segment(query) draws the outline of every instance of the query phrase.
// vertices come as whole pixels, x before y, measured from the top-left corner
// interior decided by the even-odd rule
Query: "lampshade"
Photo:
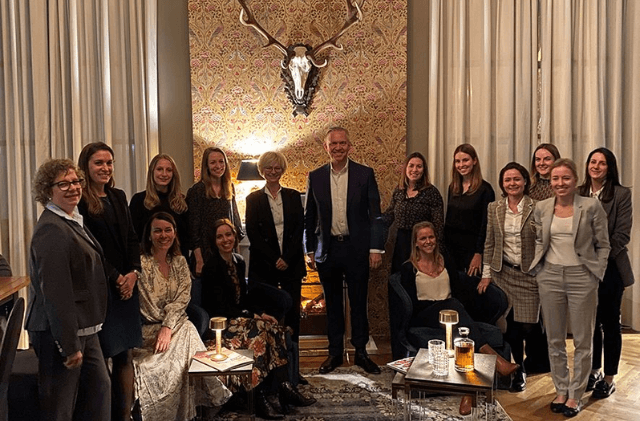
[[[213,330],[222,330],[226,329],[226,321],[227,321],[226,317],[213,317],[211,318],[210,319],[210,329]]]
[[[445,324],[457,324],[459,320],[457,311],[453,310],[441,310],[439,313],[439,319],[440,323]]]
[[[257,160],[242,160],[240,166],[236,179],[239,181],[263,180],[263,177],[259,174],[257,166]]]

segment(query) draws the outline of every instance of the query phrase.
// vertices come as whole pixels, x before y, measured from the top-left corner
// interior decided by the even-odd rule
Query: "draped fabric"
[[[413,18],[428,26],[428,39],[413,42],[426,42],[428,54],[413,60],[426,60],[425,80],[429,104],[422,114],[429,121],[425,140],[415,141],[408,147],[425,153],[433,182],[444,193],[450,181],[453,149],[461,143],[472,143],[478,152],[484,177],[497,189],[499,171],[508,161],[517,161],[529,168],[533,151],[541,142],[556,144],[563,156],[576,160],[582,181],[587,154],[596,147],[607,146],[618,157],[622,183],[627,186],[640,186],[640,115],[640,30],[640,2],[625,0],[576,0],[568,1],[546,0],[429,0],[425,16]],[[633,287],[625,293],[622,322],[640,330],[640,287]],[[640,275],[640,247],[634,244],[640,230],[640,224],[635,224],[629,249],[635,274]],[[639,221],[639,205],[634,208],[635,221]]]
[[[114,149],[116,164],[115,183],[130,195],[144,186],[149,157],[158,153],[157,60],[157,0],[0,0],[0,158],[0,251],[9,260],[15,275],[26,275],[31,234],[39,212],[30,193],[32,180],[38,167],[48,158],[71,158],[75,163],[84,144],[102,140]]]

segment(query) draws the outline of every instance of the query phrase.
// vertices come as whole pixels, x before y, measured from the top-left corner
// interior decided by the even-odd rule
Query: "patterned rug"
[[[294,408],[292,413],[286,416],[285,420],[296,421],[360,421],[403,420],[402,404],[391,399],[391,383],[395,372],[386,367],[381,367],[382,373],[378,375],[370,375],[358,367],[340,367],[331,373],[320,375],[317,370],[304,373],[310,384],[299,388],[305,395],[313,396],[319,401],[310,407],[302,408]],[[411,407],[414,419],[441,421],[472,419],[458,415],[460,396],[442,396],[424,397],[418,406],[413,399]],[[248,414],[222,410],[214,420],[219,421],[245,419]],[[497,402],[495,420],[506,421],[512,420]],[[480,419],[484,419],[484,409],[480,410]]]

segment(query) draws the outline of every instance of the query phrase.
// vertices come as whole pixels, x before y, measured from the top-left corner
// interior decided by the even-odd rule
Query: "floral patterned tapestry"
[[[384,209],[398,180],[400,168],[406,154],[407,0],[364,0],[356,0],[362,5],[363,21],[352,26],[339,40],[344,50],[329,49],[320,54],[320,59],[328,58],[328,65],[321,69],[317,90],[307,116],[292,116],[293,108],[286,95],[280,75],[281,52],[274,47],[264,48],[265,39],[254,30],[241,24],[239,18],[241,7],[236,0],[190,0],[189,7],[191,74],[194,139],[194,180],[198,179],[202,151],[212,144],[227,151],[234,178],[242,159],[257,158],[262,152],[277,149],[287,157],[289,167],[282,181],[283,185],[304,191],[308,172],[327,162],[328,158],[321,144],[328,127],[339,125],[347,128],[350,132],[353,149],[350,156],[356,161],[370,166],[375,170]],[[300,43],[316,46],[338,32],[347,17],[346,0],[248,0],[247,4],[263,27],[284,45]],[[373,273],[370,285],[370,322],[372,335],[385,335],[388,330],[386,288],[387,273],[381,270]],[[244,214],[244,198],[249,192],[242,183],[236,183],[240,212]]]

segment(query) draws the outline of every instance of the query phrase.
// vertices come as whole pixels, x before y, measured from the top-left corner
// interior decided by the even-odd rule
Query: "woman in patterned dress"
[[[444,214],[443,199],[437,188],[430,182],[427,164],[423,155],[415,151],[406,158],[398,186],[394,189],[390,204],[383,214],[383,219],[388,228],[395,220],[397,225],[397,231],[392,261],[391,273],[399,272],[403,263],[407,261],[411,254],[411,235],[413,226],[417,223],[423,221],[429,221],[433,223],[437,232],[438,238],[443,238]]]
[[[197,391],[189,385],[188,370],[191,358],[195,353],[206,349],[195,327],[188,319],[185,310],[190,299],[191,275],[185,258],[181,255],[175,219],[168,213],[159,211],[153,215],[145,226],[142,241],[142,274],[138,284],[140,295],[140,311],[142,319],[143,346],[133,350],[135,374],[136,395],[143,420],[166,420],[187,421],[196,417],[196,406],[217,407],[227,401],[231,393],[218,378],[208,377],[199,382],[201,389]]]
[[[256,411],[259,416],[268,419],[282,419],[283,415],[277,411],[266,398],[266,393],[270,392],[272,383],[276,383],[283,412],[286,412],[286,405],[305,406],[312,404],[317,400],[303,396],[289,380],[288,365],[288,353],[285,336],[288,328],[281,326],[274,317],[264,312],[264,298],[247,293],[245,276],[246,265],[241,255],[233,252],[238,243],[238,235],[232,222],[226,218],[215,222],[212,228],[215,237],[210,241],[214,248],[214,252],[202,269],[202,307],[212,316],[228,317],[228,327],[223,333],[223,345],[229,349],[246,348],[254,351],[254,363],[251,383],[239,383],[239,379],[232,378],[232,389],[236,391],[242,388],[246,391],[256,387]],[[212,340],[208,345],[212,349],[216,346]]]
[[[189,235],[193,252],[194,265],[192,269],[195,276],[200,276],[204,264],[211,256],[215,247],[210,241],[214,236],[211,228],[216,220],[223,218],[227,218],[231,220],[241,240],[244,235],[235,197],[235,192],[231,179],[231,175],[226,154],[218,147],[209,147],[203,152],[200,171],[200,180],[188,190],[186,199],[189,211]]]
[[[555,145],[547,143],[542,143],[536,148],[533,155],[530,170],[531,184],[529,196],[536,201],[544,200],[553,196],[553,191],[550,185],[550,169],[552,164],[561,157],[559,151]]]

